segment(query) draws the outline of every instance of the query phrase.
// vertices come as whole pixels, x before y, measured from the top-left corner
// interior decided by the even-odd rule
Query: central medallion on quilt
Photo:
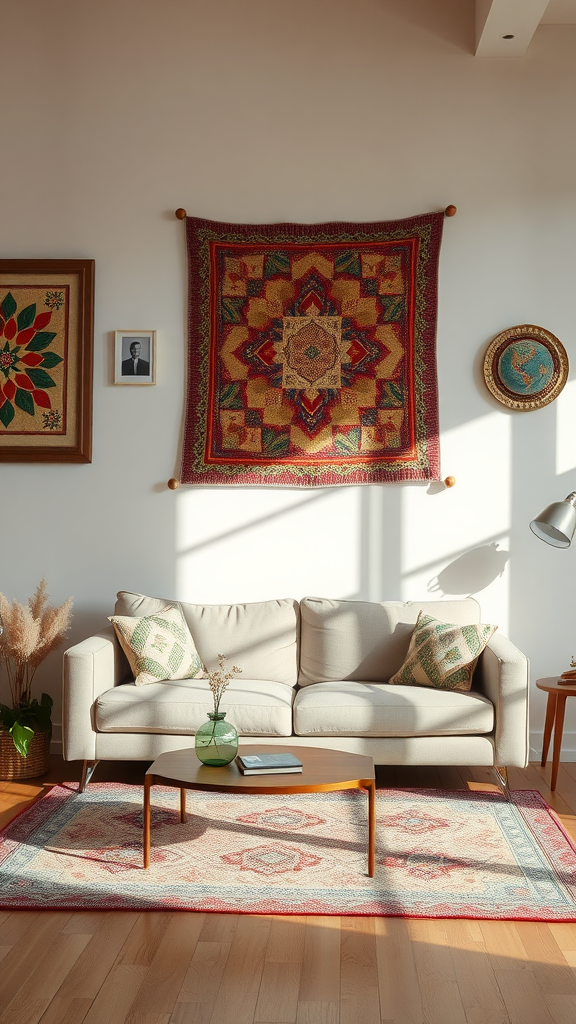
[[[439,474],[435,345],[437,270],[443,214],[435,214],[398,222],[357,225],[229,225],[187,218],[189,269],[189,374],[182,476],[183,483],[325,485],[437,479]]]

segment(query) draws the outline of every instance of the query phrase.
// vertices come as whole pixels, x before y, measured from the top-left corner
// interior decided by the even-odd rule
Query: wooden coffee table
[[[373,878],[375,863],[375,777],[373,759],[367,756],[323,748],[253,744],[242,744],[239,749],[240,754],[277,753],[291,752],[303,762],[303,773],[246,776],[240,772],[235,762],[223,767],[206,766],[197,758],[194,749],[190,748],[162,753],[146,772],[144,791],[144,869],[150,865],[150,793],[152,785],[166,785],[180,788],[180,822],[186,822],[186,793],[187,789],[207,791],[272,794],[292,794],[353,789],[366,789],[368,794],[368,875]]]

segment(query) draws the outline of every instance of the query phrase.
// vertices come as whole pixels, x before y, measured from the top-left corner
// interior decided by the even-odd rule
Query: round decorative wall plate
[[[484,377],[487,386],[496,399],[509,408],[517,410],[529,410],[541,408],[555,400],[563,389],[568,379],[569,366],[567,354],[560,340],[543,328],[533,325],[521,325],[509,328],[497,335],[489,345],[484,358]]]

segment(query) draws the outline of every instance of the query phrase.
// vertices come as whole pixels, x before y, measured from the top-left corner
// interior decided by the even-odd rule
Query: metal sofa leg
[[[99,762],[98,758],[97,760],[84,760],[83,765],[81,778],[80,782],[79,791],[81,793],[85,792],[87,786],[90,781]]]
[[[507,800],[511,802],[511,795],[508,782],[508,772],[506,767],[502,766],[493,766],[492,770],[496,777],[497,784],[498,784]]]

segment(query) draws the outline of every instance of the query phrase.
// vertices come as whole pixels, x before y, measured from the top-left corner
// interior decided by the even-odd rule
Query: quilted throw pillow
[[[472,683],[472,677],[478,658],[496,630],[497,626],[478,624],[461,626],[440,621],[429,615],[420,612],[413,632],[405,662],[389,681],[390,684],[418,685],[464,692],[469,691]]]
[[[136,686],[170,679],[196,678],[204,675],[204,667],[181,611],[178,607],[168,606],[155,614],[143,617],[109,616],[135,678]]]

